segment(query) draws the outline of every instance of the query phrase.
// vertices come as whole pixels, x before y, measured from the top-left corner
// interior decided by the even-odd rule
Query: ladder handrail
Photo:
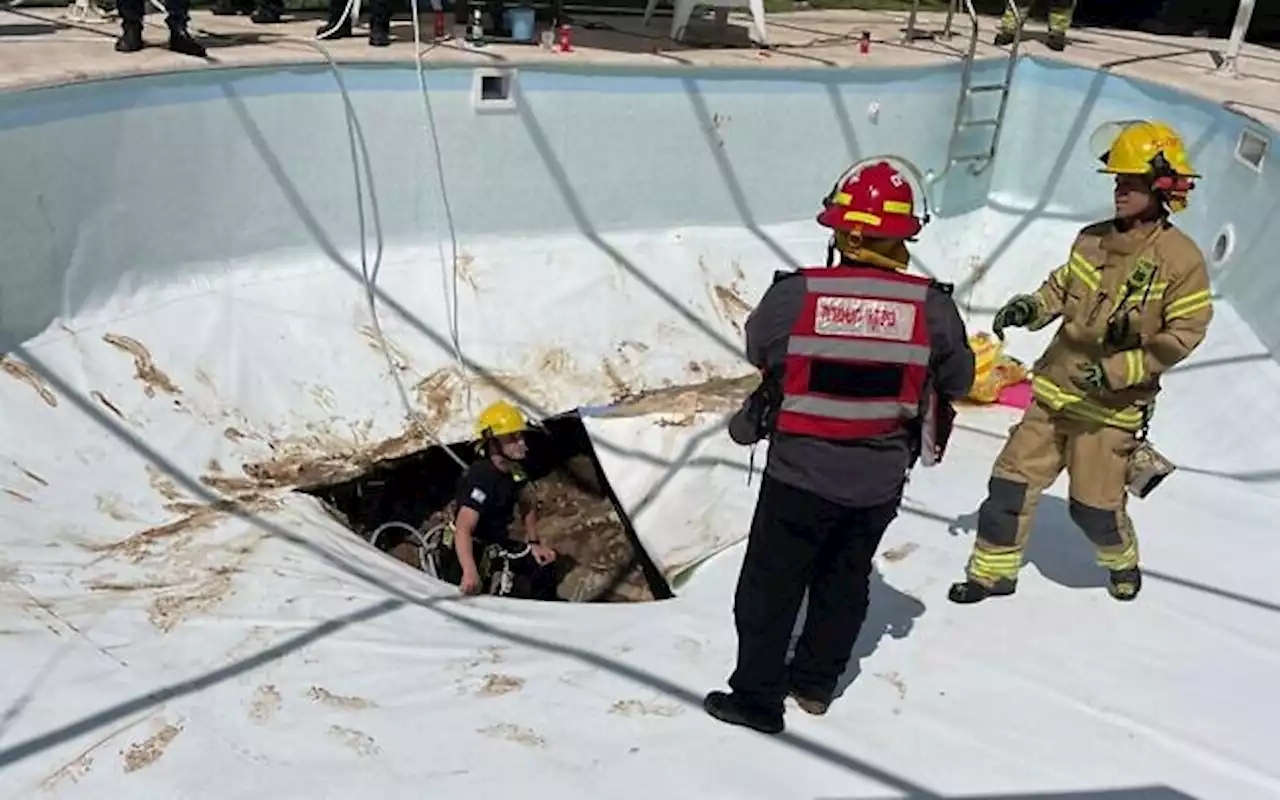
[[[968,51],[963,60],[960,90],[953,121],[953,127],[947,153],[947,162],[942,174],[948,174],[953,164],[952,158],[960,131],[972,76],[973,61],[980,35],[980,25],[978,15],[971,0],[964,0],[965,9],[970,19],[972,27]]]
[[[1015,0],[1005,0],[1006,7],[1013,15],[1015,21],[1014,38],[1010,49],[1003,82],[986,88],[1001,88],[1000,104],[994,119],[981,122],[994,125],[990,144],[985,154],[975,154],[957,157],[956,153],[961,130],[970,126],[964,121],[965,111],[971,92],[973,64],[981,32],[979,16],[972,0],[964,0],[964,7],[972,26],[968,51],[964,56],[959,97],[957,101],[951,136],[948,146],[947,163],[942,173],[947,175],[958,160],[975,162],[970,169],[975,174],[979,174],[994,160],[1003,126],[1025,20],[1019,11]]]
[[[1017,63],[1017,58],[1026,19],[1019,11],[1015,0],[1006,0],[1006,6],[1014,15],[1015,22],[1014,39],[1010,46],[1010,51],[1006,69],[1005,80],[1006,88],[1002,93],[999,107],[996,118],[997,122],[992,138],[991,153],[994,159],[1003,127],[1003,123],[1011,90],[1013,78]]]

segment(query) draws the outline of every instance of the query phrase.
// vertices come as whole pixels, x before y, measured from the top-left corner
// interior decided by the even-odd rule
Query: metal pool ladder
[[[979,19],[972,0],[962,0],[972,25],[968,51],[964,59],[961,80],[961,86],[948,148],[947,172],[959,164],[969,164],[971,172],[978,174],[985,170],[995,156],[1006,111],[1025,19],[1016,6],[1016,0],[1006,0],[1006,7],[1014,16],[1016,24],[1004,78],[1000,83],[972,85],[973,64],[980,32]],[[972,96],[1000,92],[999,107],[995,117],[972,119],[966,115]],[[984,151],[974,153],[957,152],[962,131],[979,128],[991,130],[990,144]]]

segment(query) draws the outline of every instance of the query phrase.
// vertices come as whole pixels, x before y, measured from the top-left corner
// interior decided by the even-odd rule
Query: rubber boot
[[[1058,52],[1064,51],[1067,44],[1067,34],[1063,31],[1050,31],[1045,41],[1046,46],[1051,49]]]
[[[1141,589],[1142,582],[1140,569],[1136,567],[1131,569],[1114,571],[1109,573],[1108,591],[1113,598],[1125,602],[1135,599]]]
[[[993,40],[993,44],[996,46],[1007,46],[1013,43],[1015,37],[1013,32],[1008,31],[1001,29],[996,34]]]
[[[369,22],[370,31],[368,41],[369,45],[373,47],[385,47],[391,44],[390,24],[392,13],[392,0],[369,0],[368,4]]]
[[[168,48],[174,52],[190,56],[202,58],[206,57],[206,50],[204,46],[194,39],[186,29],[171,28]]]
[[[370,19],[370,32],[368,42],[371,47],[385,47],[391,45],[390,21],[387,19]]]
[[[949,600],[958,604],[973,604],[991,597],[996,597],[1012,595],[1016,589],[1016,582],[1008,579],[999,579],[991,587],[969,580],[956,583],[951,586],[948,595]]]
[[[258,0],[254,9],[250,17],[253,23],[258,24],[274,24],[282,22],[283,3],[278,0]]]
[[[115,42],[115,51],[124,53],[140,51],[144,46],[142,31],[142,22],[127,22],[122,23],[122,34]]]

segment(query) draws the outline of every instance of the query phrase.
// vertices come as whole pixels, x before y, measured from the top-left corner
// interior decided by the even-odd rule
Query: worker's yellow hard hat
[[[1169,125],[1160,121],[1133,120],[1105,123],[1098,128],[1091,141],[1095,153],[1105,163],[1102,172],[1113,174],[1144,174],[1167,170],[1184,177],[1199,177],[1192,167],[1181,135]]]
[[[507,401],[501,400],[486,407],[477,418],[476,427],[477,436],[483,438],[489,436],[501,436],[525,431],[528,427],[525,417],[517,408]]]
[[[1103,165],[1099,172],[1110,174],[1151,176],[1152,188],[1164,194],[1172,211],[1180,211],[1187,205],[1187,193],[1195,186],[1189,179],[1201,177],[1192,167],[1183,139],[1176,129],[1163,122],[1147,120],[1128,120],[1104,123],[1097,128],[1090,140],[1090,148]]]

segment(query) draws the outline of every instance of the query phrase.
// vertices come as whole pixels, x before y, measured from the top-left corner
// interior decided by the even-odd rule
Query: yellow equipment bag
[[[975,373],[974,380],[966,399],[974,403],[987,404],[996,402],[1004,389],[1027,380],[1028,372],[1024,365],[1016,359],[1004,353],[1004,344],[996,337],[984,331],[970,335],[968,342],[975,357]]]

